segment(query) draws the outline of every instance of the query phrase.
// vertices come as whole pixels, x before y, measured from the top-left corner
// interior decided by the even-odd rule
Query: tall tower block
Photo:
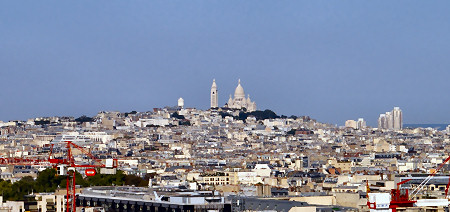
[[[211,89],[211,108],[218,108],[218,93],[217,86],[214,78]]]
[[[394,107],[394,108],[392,112],[393,116],[393,129],[395,130],[399,130],[403,128],[403,123],[402,112],[400,108],[398,107]]]

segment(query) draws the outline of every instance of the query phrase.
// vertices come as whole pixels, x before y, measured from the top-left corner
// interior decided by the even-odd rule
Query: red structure
[[[101,160],[96,158],[90,153],[83,148],[77,145],[70,141],[65,141],[65,158],[55,159],[52,154],[53,152],[53,144],[51,147],[50,153],[48,159],[39,159],[17,158],[0,158],[0,164],[21,165],[40,165],[47,164],[51,166],[57,170],[59,175],[63,175],[67,176],[66,192],[66,212],[76,212],[76,181],[75,176],[76,172],[76,168],[86,168],[86,176],[92,176],[96,174],[95,168],[117,168],[117,159],[112,159],[112,164],[105,165]],[[89,157],[91,161],[85,164],[76,164],[74,159],[73,148],[74,148],[82,152],[80,153]]]
[[[410,200],[409,197],[409,193],[408,189],[401,189],[400,186],[401,185],[411,180],[412,179],[408,179],[397,183],[397,187],[394,189],[392,189],[390,194],[391,198],[389,205],[389,208],[394,212],[395,212],[398,207],[413,207],[413,206],[416,201]],[[377,207],[376,202],[370,202],[368,197],[367,205],[369,209],[377,209]]]
[[[392,189],[391,192],[391,197],[390,208],[394,210],[392,211],[395,212],[397,207],[413,207],[414,203],[418,201],[410,200],[409,197],[409,190],[407,189],[400,189],[400,185],[410,181],[412,179],[407,179],[409,180],[405,180],[398,183],[396,189]]]
[[[397,183],[397,187],[391,190],[390,196],[391,198],[390,202],[389,207],[394,212],[395,212],[398,207],[413,207],[417,200],[414,200],[416,196],[429,181],[439,172],[448,161],[450,161],[450,156],[445,159],[441,165],[430,174],[419,184],[417,188],[413,190],[410,195],[408,189],[401,189],[399,185],[405,184],[413,179],[408,179]],[[376,209],[376,202],[370,202],[368,197],[367,201],[367,205],[369,209]],[[445,191],[445,196],[447,199],[450,183],[450,176]],[[367,183],[367,189],[368,187],[367,193],[371,192]]]
[[[86,169],[85,171],[85,175],[88,176],[95,176],[96,172],[96,170],[94,169]]]

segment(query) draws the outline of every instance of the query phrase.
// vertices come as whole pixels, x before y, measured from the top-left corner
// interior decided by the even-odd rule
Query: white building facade
[[[215,80],[214,78],[213,83],[211,87],[211,97],[210,95],[211,103],[211,108],[218,108],[218,91],[217,86]]]
[[[245,93],[240,81],[239,79],[238,84],[238,85],[235,90],[234,97],[235,98],[232,98],[231,94],[226,106],[226,107],[234,109],[244,109],[244,108],[249,112],[255,111],[256,109],[256,103],[251,101],[249,94],[246,99],[245,97]]]
[[[397,130],[401,130],[403,127],[403,118],[401,109],[398,107],[393,107],[395,108],[391,111],[384,114],[380,114],[380,116],[378,120],[378,128],[382,129]]]

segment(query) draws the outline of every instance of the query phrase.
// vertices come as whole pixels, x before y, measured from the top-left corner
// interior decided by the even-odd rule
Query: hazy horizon
[[[450,123],[450,99],[444,95],[450,88],[450,61],[446,59],[450,51],[450,18],[448,1],[335,1],[194,1],[57,1],[0,1],[0,86],[0,120],[25,120],[33,117],[94,115],[100,111],[148,111],[155,107],[174,106],[180,96],[184,98],[186,107],[209,108],[211,80],[216,79],[219,91],[219,105],[224,105],[240,79],[245,90],[256,103],[259,110],[270,109],[278,114],[303,116],[307,115],[321,122],[344,125],[345,120],[363,118],[374,127],[379,115],[398,106],[403,110],[404,123]]]

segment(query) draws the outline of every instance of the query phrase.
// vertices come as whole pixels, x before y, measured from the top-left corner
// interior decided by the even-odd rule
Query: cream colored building
[[[340,161],[335,158],[332,158],[328,160],[328,164],[329,164],[335,167],[336,168],[340,168],[342,172],[350,172],[352,167],[355,167],[355,162],[351,161]]]
[[[345,123],[345,127],[347,128],[351,128],[356,129],[357,127],[356,121],[354,120],[347,120]]]
[[[215,80],[214,78],[213,83],[211,87],[211,95],[210,100],[211,98],[211,105],[210,103],[211,108],[218,108],[218,91],[217,86]]]
[[[245,108],[248,112],[251,112],[256,110],[256,103],[251,101],[249,94],[246,99],[245,97],[245,93],[243,87],[241,86],[240,79],[238,82],[238,85],[235,90],[234,97],[233,99],[231,96],[231,94],[226,106],[229,108],[236,109],[241,109]]]
[[[200,175],[199,180],[200,183],[202,183],[210,185],[230,185],[234,177],[230,177],[230,173],[218,172],[214,172],[216,173],[211,173]]]

